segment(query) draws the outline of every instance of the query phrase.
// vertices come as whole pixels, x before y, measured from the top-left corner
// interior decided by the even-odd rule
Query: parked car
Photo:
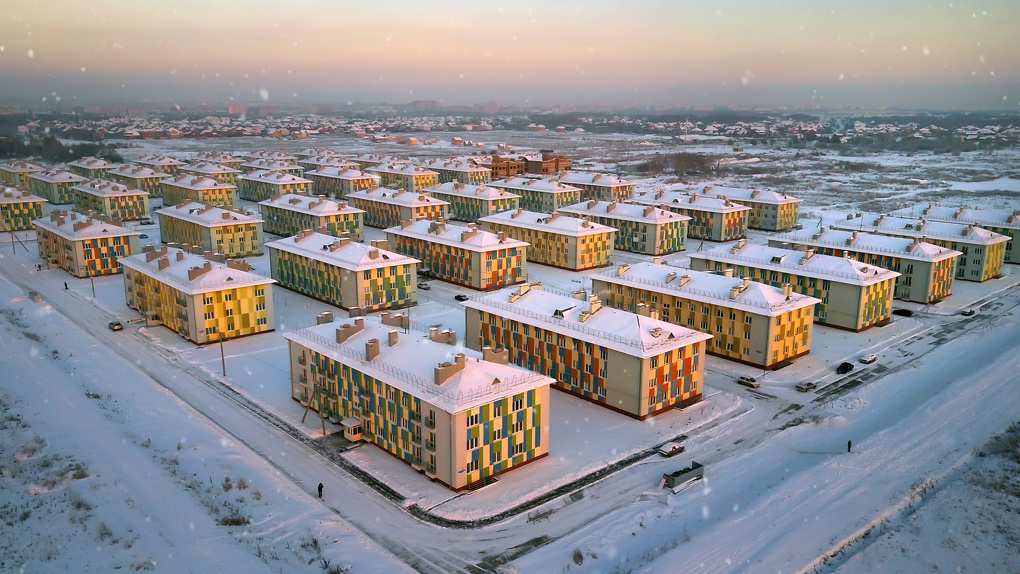
[[[118,321],[113,321],[108,323],[108,328],[112,331],[118,331],[123,329],[123,328],[122,324]]]
[[[860,363],[869,364],[873,363],[877,360],[877,356],[874,354],[869,354],[864,356],[859,359]]]
[[[854,368],[853,363],[847,362],[841,362],[836,369],[836,374],[845,374],[851,372]]]
[[[804,382],[796,385],[796,390],[802,392],[808,392],[817,388],[817,384],[813,382]]]
[[[895,315],[907,317],[912,317],[913,311],[909,309],[895,308],[892,310],[892,314]]]
[[[141,239],[148,239],[149,237],[148,235],[143,233],[144,234],[140,234],[139,237]]]
[[[455,295],[455,300],[460,301],[466,301],[470,298],[466,295],[462,294]]]
[[[961,315],[966,316],[971,316],[975,314],[975,310],[973,309],[967,309],[963,311],[962,310]]]
[[[755,377],[749,376],[739,376],[737,380],[738,384],[739,384],[753,388],[757,388],[760,387],[760,383],[756,379]]]
[[[425,290],[429,290],[430,288],[429,284],[427,282],[423,281],[418,281],[417,284],[418,289]]]
[[[685,451],[685,445],[680,444],[675,442],[668,442],[659,447],[658,452],[663,456],[667,457],[671,457],[681,453]]]

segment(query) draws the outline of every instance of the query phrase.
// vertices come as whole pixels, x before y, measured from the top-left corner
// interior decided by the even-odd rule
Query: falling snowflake
[[[260,97],[262,101],[268,101],[269,97],[269,93],[267,89],[263,88],[259,88],[258,92]]]

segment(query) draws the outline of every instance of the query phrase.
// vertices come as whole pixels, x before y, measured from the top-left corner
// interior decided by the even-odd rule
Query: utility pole
[[[90,275],[90,280],[92,291],[93,297],[95,300],[96,296],[96,295],[94,283],[94,276]]]
[[[222,368],[223,376],[226,377],[225,362],[225,357],[223,343],[223,338],[221,333],[219,340],[219,345],[221,353],[221,364]]]

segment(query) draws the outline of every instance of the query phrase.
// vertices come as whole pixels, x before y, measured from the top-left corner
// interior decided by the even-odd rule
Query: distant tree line
[[[100,157],[113,162],[125,162],[123,158],[114,146],[101,143],[77,143],[69,145],[63,145],[54,135],[46,135],[40,138],[4,137],[0,138],[0,158],[7,159],[23,159],[31,157],[51,163],[56,163],[72,161],[88,156]]]
[[[638,173],[656,174],[669,171],[679,176],[686,175],[699,175],[713,171],[716,167],[716,160],[702,153],[678,152],[667,154],[656,154],[645,162],[634,166],[633,170]]]

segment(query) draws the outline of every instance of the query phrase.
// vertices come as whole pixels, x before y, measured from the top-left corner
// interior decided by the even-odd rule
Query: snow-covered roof
[[[886,215],[878,215],[862,214],[861,216],[831,224],[834,229],[867,231],[880,233],[885,232],[911,237],[930,238],[971,244],[992,245],[1011,240],[1008,236],[992,232],[972,224],[928,220],[924,218],[909,218]]]
[[[961,252],[922,241],[917,238],[910,239],[862,232],[841,230],[823,227],[817,230],[802,230],[771,236],[770,242],[787,242],[815,246],[822,248],[829,247],[865,253],[897,257],[909,260],[937,261],[962,255]]]
[[[486,201],[498,199],[506,199],[519,198],[520,196],[498,187],[489,186],[485,184],[477,185],[467,184],[459,182],[448,182],[426,188],[421,191],[429,193],[441,193],[451,195],[481,199]]]
[[[339,202],[327,199],[323,196],[311,196],[296,194],[285,194],[281,195],[274,195],[270,199],[259,202],[259,205],[263,205],[319,216],[338,215],[343,214],[364,213],[364,210],[351,206],[346,202]]]
[[[86,178],[72,172],[57,168],[55,168],[30,174],[30,178],[50,183],[57,183],[68,182],[77,183],[86,181]]]
[[[921,215],[928,220],[941,221],[996,227],[1007,229],[1020,229],[1020,210],[1008,209],[987,209],[975,207],[957,207],[930,205],[923,210]],[[911,216],[910,209],[904,209],[893,213],[892,215],[907,217]]]
[[[275,185],[300,184],[312,184],[311,180],[306,179],[284,171],[260,170],[239,176],[239,180],[250,181]]]
[[[102,158],[90,157],[85,157],[78,160],[68,163],[69,166],[73,166],[91,170],[98,169],[107,169],[116,167],[116,165]]]
[[[552,292],[539,285],[524,285],[473,297],[463,303],[465,307],[492,313],[573,338],[577,338],[610,348],[628,355],[644,358],[713,338],[709,335],[638,314],[611,308],[600,303],[597,297],[581,300],[568,295]]]
[[[172,157],[164,155],[148,155],[138,159],[133,163],[138,163],[148,165],[175,166],[180,166],[185,165],[185,163]]]
[[[181,167],[181,170],[194,173],[207,174],[234,174],[241,173],[241,170],[234,169],[221,164],[207,161],[200,161]]]
[[[267,159],[255,159],[255,160],[242,164],[242,167],[257,171],[269,171],[292,170],[302,168],[299,165],[283,161]]]
[[[610,187],[633,186],[633,182],[626,181],[615,175],[611,174],[588,172],[572,171],[568,171],[559,175],[559,181],[567,184],[592,185]]]
[[[233,210],[189,200],[184,200],[176,205],[168,206],[157,211],[158,214],[185,220],[198,224],[204,227],[213,227],[229,225],[262,223],[262,218],[248,215],[240,210]]]
[[[131,188],[119,183],[100,179],[94,179],[75,186],[71,189],[81,192],[103,197],[150,195],[147,191]]]
[[[304,175],[313,175],[331,178],[348,180],[365,179],[374,179],[377,181],[382,181],[379,175],[367,173],[357,169],[347,167],[331,166],[320,166],[315,169],[310,171],[306,171]]]
[[[124,177],[137,178],[149,178],[156,177],[163,178],[172,177],[171,175],[161,171],[157,171],[149,167],[143,166],[134,166],[126,164],[109,171],[109,175],[116,175]]]
[[[702,193],[718,197],[725,197],[729,199],[750,201],[768,204],[785,204],[800,203],[802,200],[788,195],[770,190],[739,188],[709,185],[704,187]]]
[[[114,224],[73,211],[53,211],[49,216],[32,221],[37,228],[43,228],[66,239],[74,241],[102,237],[129,236],[138,236],[140,233]]]
[[[48,201],[46,199],[39,197],[33,195],[27,191],[23,191],[12,187],[2,186],[0,189],[0,204],[40,203]]]
[[[380,187],[370,190],[361,190],[347,194],[347,199],[361,199],[409,207],[419,207],[429,205],[449,205],[449,202],[431,196],[423,192],[409,192],[402,189],[398,190]]]
[[[549,214],[519,209],[502,212],[479,218],[479,222],[502,224],[554,233],[579,237],[613,232],[617,229],[580,218],[573,217],[557,214]]]
[[[689,254],[691,259],[710,260],[735,265],[743,265],[783,272],[795,275],[831,280],[854,285],[869,285],[896,278],[900,273],[860,262],[849,258],[807,253],[802,251],[750,244],[740,241],[735,243],[713,248],[702,252]]]
[[[228,289],[276,283],[276,280],[245,270],[248,266],[243,263],[221,263],[207,259],[202,255],[193,254],[178,248],[163,247],[159,250],[145,252],[120,259],[123,266],[153,277],[187,294],[192,295]]]
[[[384,324],[375,315],[350,321],[327,323],[285,333],[284,338],[322,353],[452,414],[458,413],[517,394],[554,383],[552,378],[512,365],[483,360],[481,353],[464,347],[431,340],[428,334],[413,331],[406,335],[395,327]],[[463,355],[463,367],[440,384],[436,383],[436,367],[445,363],[456,364],[459,354]],[[366,346],[371,339],[378,340],[379,355],[367,361]],[[336,342],[339,328],[352,333],[341,343]],[[397,331],[396,344],[391,347],[388,343],[392,331]]]
[[[788,296],[784,294],[783,289],[762,283],[707,272],[697,271],[651,262],[639,262],[600,273],[592,278],[611,283],[625,285],[700,302],[718,305],[766,316],[778,316],[797,309],[813,307],[820,299],[793,292]]]
[[[356,271],[409,264],[419,264],[419,260],[396,253],[349,240],[346,236],[341,238],[310,231],[303,231],[295,236],[266,243],[266,247],[277,249],[350,270]]]
[[[43,171],[44,169],[42,166],[25,161],[19,160],[13,160],[7,163],[0,164],[0,171],[3,171],[15,173],[29,173]]]
[[[715,213],[730,213],[744,211],[752,211],[749,207],[736,203],[724,198],[707,195],[690,194],[673,191],[659,191],[633,196],[627,201],[636,204],[657,206],[667,210],[671,207],[682,209],[689,209]]]
[[[488,185],[492,187],[498,187],[507,189],[524,190],[532,190],[545,193],[556,193],[575,192],[580,191],[580,188],[570,185],[565,184],[555,177],[540,178],[520,177],[516,177],[489,182]]]
[[[413,222],[406,221],[399,225],[386,229],[385,233],[421,239],[426,241],[449,245],[471,251],[484,252],[517,247],[527,247],[529,243],[509,238],[500,239],[498,234],[485,231],[472,224],[465,226],[458,226],[443,222],[420,219]]]
[[[690,217],[666,210],[650,206],[617,202],[591,200],[559,208],[557,211],[583,216],[600,217],[654,224],[691,220]]]
[[[201,175],[187,174],[182,174],[169,179],[165,179],[160,183],[165,184],[169,184],[196,190],[223,189],[236,189],[235,185],[224,183],[209,177]]]
[[[427,169],[439,169],[469,173],[472,172],[491,172],[490,168],[482,167],[462,159],[434,159],[422,165]]]

